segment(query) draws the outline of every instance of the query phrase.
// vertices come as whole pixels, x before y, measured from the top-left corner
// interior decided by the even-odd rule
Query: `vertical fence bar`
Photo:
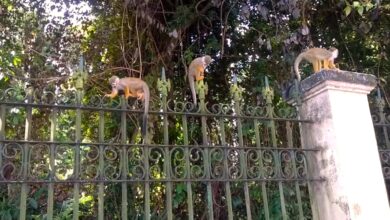
[[[382,131],[384,136],[385,144],[385,145],[387,149],[390,149],[390,140],[388,135],[387,126],[383,125],[386,124],[386,116],[384,110],[386,103],[385,105],[385,100],[383,99],[380,91],[380,87],[378,85],[377,90],[376,105],[378,109],[379,117],[379,122],[381,125]]]
[[[5,137],[5,133],[6,115],[6,106],[3,104],[1,104],[0,107],[0,167],[2,167],[3,163],[3,150]],[[4,176],[3,169],[1,169],[0,171],[0,175],[1,173],[3,177]]]
[[[266,187],[266,183],[267,182],[263,181],[261,183],[262,192],[262,196],[263,200],[264,208],[265,219],[268,220],[270,219],[268,203],[267,191]],[[254,119],[254,127],[256,143],[256,146],[259,150],[261,147],[261,141],[260,137],[258,120],[256,119]],[[260,150],[258,151],[260,152],[259,161],[260,167],[261,177],[265,179],[265,175],[263,174],[264,170],[263,165],[262,151]]]
[[[206,179],[208,180],[211,178],[210,169],[209,151],[208,147],[211,146],[208,142],[207,137],[207,127],[206,116],[201,116],[201,122],[202,140],[202,144],[205,146],[204,151],[204,166]],[[205,103],[205,93],[207,89],[207,85],[204,84],[203,80],[199,80],[201,81],[197,81],[197,85],[199,93],[200,105],[200,112],[201,114],[205,114],[207,113]],[[213,193],[211,183],[210,181],[207,181],[207,195],[208,213],[208,218],[209,220],[213,220],[214,219],[213,212]]]
[[[98,194],[98,218],[99,220],[103,220],[104,218],[104,181],[103,183],[104,177],[104,145],[100,144],[99,149],[99,173]],[[99,111],[99,139],[99,143],[105,143],[104,142],[104,126],[105,122],[104,117],[104,111]]]
[[[186,178],[189,179],[191,179],[190,157],[190,153],[188,145],[189,145],[188,135],[188,131],[187,116],[183,114],[182,118],[183,126],[184,145],[186,145],[185,150],[185,159],[187,174]],[[189,220],[193,220],[194,219],[193,200],[191,183],[190,181],[186,181],[187,195],[188,215]]]
[[[55,149],[56,147],[54,143],[50,143],[50,150],[49,165],[50,170],[49,177],[48,192],[47,219],[53,219],[54,198],[54,185],[53,181],[55,180]],[[54,142],[55,140],[55,133],[57,125],[57,115],[58,109],[53,107],[50,118],[51,123],[50,134],[50,142]]]
[[[149,180],[150,178],[149,155],[149,148],[148,144],[150,144],[149,133],[147,129],[146,132],[144,139],[144,144],[143,148],[144,160],[145,173],[144,192],[144,218],[145,220],[149,220],[151,216],[150,215],[150,184]]]
[[[145,174],[145,178],[144,189],[145,193],[144,198],[145,199],[144,202],[145,202],[144,207],[145,216],[144,217],[145,220],[149,220],[150,218],[150,191],[149,174],[150,170],[149,172],[149,146],[147,146],[149,143],[149,139],[148,137],[144,137],[146,138],[145,145],[143,146],[144,150],[144,158]],[[146,131],[146,136],[148,136],[148,131]]]
[[[87,73],[84,69],[84,58],[80,56],[79,62],[79,66],[78,70],[75,75],[75,79],[76,97],[76,124],[75,139],[76,143],[74,151],[75,153],[74,167],[73,180],[80,180],[81,161],[80,156],[80,145],[82,137],[81,136],[81,112],[82,100],[84,92],[83,89],[84,83],[87,78]],[[74,199],[73,204],[73,219],[79,219],[79,208],[80,186],[80,182],[75,182],[74,185],[73,195]]]
[[[241,110],[240,106],[241,94],[240,88],[238,87],[236,82],[234,82],[234,84],[232,88],[233,97],[234,101],[234,106],[235,114],[238,116],[242,115],[241,114]],[[244,191],[245,201],[246,207],[247,219],[252,219],[250,201],[249,189],[248,182],[244,180]],[[245,156],[245,151],[244,149],[240,149],[240,168],[242,173],[242,177],[243,179],[247,179],[247,174],[246,172],[247,168],[247,164]],[[242,123],[240,118],[236,118],[238,134],[239,145],[240,147],[244,147],[242,128]]]
[[[233,215],[232,200],[230,182],[229,169],[228,158],[228,154],[229,152],[227,148],[224,148],[224,160],[225,180],[226,178],[225,185],[226,196],[228,211],[228,220],[233,220]],[[227,145],[226,141],[225,128],[224,118],[220,118],[219,121],[220,132],[221,138],[221,145],[225,147]]]
[[[128,165],[128,161],[127,150],[126,146],[122,146],[122,150],[121,161],[122,165],[121,180],[123,181],[121,184],[122,191],[121,212],[121,218],[123,219],[127,219],[128,217],[128,212],[127,208],[128,204],[127,193],[127,184],[126,179],[127,181]],[[126,100],[124,96],[121,96],[121,110],[122,108],[121,117],[121,142],[122,144],[126,144],[127,139],[126,126],[127,128],[126,117],[127,99]]]
[[[166,186],[166,201],[167,219],[171,220],[173,219],[172,206],[172,189],[171,174],[170,169],[171,171],[171,163],[170,152],[169,147],[164,147],[164,168],[166,176],[165,178],[167,179]],[[169,145],[168,115],[164,113],[163,118],[163,123],[164,145]],[[167,90],[166,92],[167,87],[163,88],[162,89],[162,104],[163,112],[166,113],[167,111]],[[163,67],[162,72],[162,81],[166,86],[165,70]]]
[[[80,154],[81,132],[81,109],[82,91],[81,89],[77,89],[76,107],[76,120],[75,141],[76,143],[75,148],[75,152],[74,171],[73,178],[78,181],[80,177]],[[80,184],[81,183],[78,182],[74,183],[73,196],[74,199],[73,204],[73,219],[78,219],[79,217],[79,204],[80,188]]]
[[[277,148],[276,126],[275,124],[274,115],[274,111],[272,102],[273,96],[273,92],[268,83],[268,79],[269,78],[265,77],[265,84],[264,95],[266,99],[266,104],[267,114],[270,119],[269,124],[271,136],[271,143],[273,148]],[[279,192],[280,194],[280,198],[282,213],[283,220],[287,220],[287,210],[286,212],[284,193],[282,181],[278,181]],[[281,164],[278,151],[274,152],[277,177],[281,176],[280,171],[281,173]]]
[[[282,213],[283,220],[287,220],[287,213],[285,203],[284,192],[283,185],[282,181],[278,181],[278,185],[280,196],[280,198]],[[275,124],[274,120],[271,120],[270,123],[272,145],[273,148],[277,148],[276,131]],[[281,171],[282,167],[281,166],[281,162],[279,156],[279,151],[277,151],[273,154],[275,155],[276,172],[278,177],[281,177]]]
[[[24,145],[23,151],[22,164],[22,180],[20,202],[20,214],[19,219],[23,220],[26,219],[26,204],[29,187],[27,183],[24,181],[26,181],[28,177],[29,167],[29,155],[30,151],[28,142],[27,144],[26,142]],[[27,105],[26,110],[25,135],[24,138],[25,141],[29,141],[31,137],[32,114],[32,107]],[[27,102],[30,103],[32,102],[32,94],[33,90],[30,86],[28,89],[27,87]]]
[[[144,145],[143,147],[144,161],[145,173],[144,192],[144,218],[145,220],[149,220],[151,218],[150,203],[150,181],[149,183],[150,177],[149,157],[149,147],[150,141],[148,129],[146,129],[146,132],[145,137],[143,137],[144,142],[143,140]]]
[[[266,182],[264,181],[261,182],[262,194],[263,201],[264,207],[265,220],[270,220],[270,216],[269,212],[268,201],[266,185]],[[254,119],[254,126],[256,142],[256,147],[259,149],[261,148],[261,142],[260,138],[258,120],[256,119]],[[263,164],[262,152],[263,151],[259,150],[260,153],[259,159],[260,167],[261,177],[265,179]]]
[[[305,219],[304,218],[303,214],[302,199],[298,180],[296,180],[294,184],[295,186],[296,195],[298,204],[299,218],[301,220]],[[287,121],[286,121],[287,141],[288,146],[289,148],[293,148],[293,131],[292,127],[293,125],[291,122]],[[290,150],[291,155],[292,165],[294,176],[294,178],[298,178],[296,163],[295,151],[293,149],[291,152]]]

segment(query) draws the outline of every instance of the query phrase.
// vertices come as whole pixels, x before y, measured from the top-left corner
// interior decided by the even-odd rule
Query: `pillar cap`
[[[331,81],[342,82],[352,84],[356,84],[369,87],[375,87],[377,83],[377,79],[374,75],[355,72],[346,71],[340,70],[323,70],[319,72],[311,75],[305,79],[301,81],[301,92],[305,93],[307,91],[311,89],[324,81]]]
[[[321,92],[325,89],[330,89],[343,91],[347,91],[359,93],[363,93],[368,94],[372,89],[376,87],[377,83],[377,79],[374,75],[354,72],[339,70],[321,70],[320,72],[313,74],[301,81],[299,91],[302,95],[303,99],[305,99]],[[294,85],[288,89],[287,94],[287,101],[294,103],[294,94],[296,90],[295,85]]]

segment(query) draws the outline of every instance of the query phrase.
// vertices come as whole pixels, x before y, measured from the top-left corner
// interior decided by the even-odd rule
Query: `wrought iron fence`
[[[1,215],[22,219],[42,218],[53,219],[81,218],[120,219],[312,219],[312,209],[310,203],[308,182],[321,180],[312,177],[308,172],[307,158],[317,153],[316,149],[300,149],[299,123],[311,123],[297,119],[293,109],[285,107],[277,111],[273,103],[273,91],[267,86],[263,91],[265,106],[241,106],[241,89],[235,84],[231,86],[232,103],[208,105],[205,101],[207,86],[201,82],[197,85],[200,101],[199,106],[168,99],[169,82],[163,77],[158,84],[161,99],[153,104],[150,113],[149,127],[144,144],[140,144],[136,116],[142,113],[142,109],[133,108],[124,98],[109,100],[99,96],[84,98],[82,90],[64,91],[54,88],[20,90],[13,87],[0,92],[0,197]]]
[[[382,96],[380,87],[378,86],[376,90],[376,95],[374,103],[371,110],[372,117],[374,125],[375,132],[378,145],[379,153],[381,161],[383,174],[385,179],[388,195],[390,199],[390,107],[386,101],[386,99]]]

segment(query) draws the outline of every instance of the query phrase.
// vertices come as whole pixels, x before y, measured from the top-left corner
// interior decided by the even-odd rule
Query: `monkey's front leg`
[[[323,69],[324,69],[328,70],[330,65],[330,62],[327,60],[323,60]]]
[[[199,81],[204,79],[204,69],[203,67],[199,67],[196,69],[196,73],[197,71],[195,78],[196,76],[196,81]]]
[[[112,89],[112,93],[110,94],[105,94],[105,97],[108,97],[113,98],[117,96],[118,92],[118,90],[116,89]]]
[[[329,60],[329,68],[334,69],[338,69],[335,65],[333,60]]]

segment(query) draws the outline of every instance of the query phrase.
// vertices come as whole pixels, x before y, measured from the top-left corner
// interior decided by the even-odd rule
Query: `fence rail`
[[[63,92],[56,90],[29,89],[25,92],[14,87],[0,92],[0,185],[7,185],[7,190],[0,190],[0,198],[8,204],[19,203],[13,213],[10,207],[10,215],[23,219],[34,217],[43,217],[49,219],[61,217],[111,219],[234,219],[310,219],[311,215],[308,182],[323,180],[310,176],[307,159],[320,151],[315,148],[308,150],[300,148],[299,124],[312,122],[297,119],[293,108],[283,108],[276,114],[272,103],[273,95],[271,88],[265,87],[263,94],[266,101],[265,106],[241,107],[241,90],[235,83],[231,89],[233,100],[231,104],[206,105],[202,91],[206,89],[204,84],[198,84],[200,102],[199,106],[167,99],[168,82],[164,79],[159,82],[160,102],[153,104],[150,112],[149,129],[142,145],[138,131],[138,115],[142,113],[142,109],[135,108],[122,97],[113,101],[96,96],[85,99],[81,90]]]

